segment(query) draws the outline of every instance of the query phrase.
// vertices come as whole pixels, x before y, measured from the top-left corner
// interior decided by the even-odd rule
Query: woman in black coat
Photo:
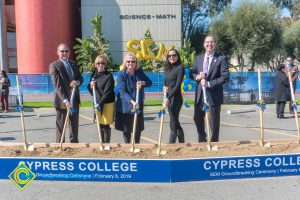
[[[180,124],[179,119],[179,115],[183,102],[181,91],[181,86],[184,76],[184,66],[182,65],[180,57],[177,50],[171,49],[167,55],[167,64],[165,70],[166,71],[164,92],[167,92],[167,98],[164,102],[164,105],[168,107],[169,114],[170,118],[170,128],[171,130],[169,139],[169,143],[175,143],[177,138],[179,143],[184,143],[185,141],[184,136],[184,132]]]
[[[277,118],[281,118],[280,119],[284,118],[284,110],[286,102],[286,101],[290,100],[290,94],[289,83],[288,78],[283,70],[285,66],[284,64],[280,64],[277,68],[277,72],[274,78],[275,88],[275,92],[276,110]]]
[[[106,57],[102,55],[98,55],[95,60],[95,65],[96,69],[94,73],[92,73],[90,82],[87,88],[93,96],[92,87],[95,86],[95,91],[97,103],[99,106],[99,112],[97,112],[98,117],[100,125],[101,135],[103,143],[109,143],[111,136],[111,131],[110,124],[113,124],[114,114],[115,95],[114,90],[114,80],[112,75],[110,72],[106,71],[107,61]]]

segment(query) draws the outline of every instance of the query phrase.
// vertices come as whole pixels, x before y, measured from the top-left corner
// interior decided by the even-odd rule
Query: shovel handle
[[[24,143],[24,148],[27,152],[28,148],[27,149],[28,146],[26,134],[25,128],[24,115],[22,110],[20,110],[21,118],[22,131]]]
[[[158,150],[158,154],[161,154],[161,146],[162,136],[164,121],[164,115],[161,116],[160,128],[159,137]]]
[[[103,144],[101,133],[99,120],[98,111],[94,111],[96,112],[96,120],[98,133],[99,137],[100,149],[102,151],[104,149]]]
[[[135,139],[136,131],[137,119],[137,115],[139,114],[135,113],[134,116],[133,131],[131,141],[132,150],[134,153],[135,145]]]
[[[294,93],[293,84],[292,80],[291,73],[292,72],[288,71],[288,75],[290,87],[291,98],[292,102],[295,102],[295,98]],[[300,132],[299,127],[298,114],[296,109],[294,109],[294,112],[296,124],[298,136],[298,144],[300,144]]]
[[[65,137],[65,133],[66,129],[69,119],[69,114],[70,112],[68,108],[67,110],[67,115],[66,116],[64,125],[63,130],[61,137],[60,144],[60,148],[62,151],[62,147],[63,141]]]

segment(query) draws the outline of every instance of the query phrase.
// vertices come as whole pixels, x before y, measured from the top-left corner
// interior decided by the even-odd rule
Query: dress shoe
[[[284,119],[284,115],[282,114],[280,115],[279,116],[280,119]]]
[[[281,118],[280,117],[277,113],[277,118]]]

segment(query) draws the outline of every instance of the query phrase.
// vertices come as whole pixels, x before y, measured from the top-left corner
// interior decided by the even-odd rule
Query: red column
[[[1,50],[4,52],[4,59],[3,57],[4,63],[3,62],[4,66],[6,73],[7,72],[9,72],[8,57],[8,53],[7,36],[7,27],[5,11],[5,4],[3,0],[2,3],[1,1],[2,5],[2,7],[1,5],[2,11],[2,16],[0,17],[4,17],[0,20],[2,20],[3,26],[3,31],[2,29],[3,37],[3,47],[5,47]],[[1,67],[0,65],[0,69],[2,69],[2,65]],[[1,62],[0,64],[1,65]]]
[[[57,59],[56,48],[59,43],[66,43],[72,48],[75,43],[75,38],[79,37],[78,24],[80,24],[78,6],[79,1],[69,0],[32,0],[28,1],[20,0],[15,0],[16,33],[17,45],[17,51],[18,73],[24,74],[43,73],[48,73],[49,71],[48,67],[51,62]]]

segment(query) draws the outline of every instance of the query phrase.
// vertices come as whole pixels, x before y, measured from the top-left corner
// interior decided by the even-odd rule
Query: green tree
[[[300,61],[300,21],[298,20],[286,27],[283,36],[283,44],[286,50],[288,55],[290,55],[294,57],[298,60]]]
[[[242,72],[245,65],[245,57],[250,58],[251,62],[250,70],[254,69],[255,64],[265,64],[269,65],[269,62],[274,56],[273,52],[281,48],[281,44],[280,40],[282,31],[280,23],[278,23],[278,11],[272,3],[257,1],[246,1],[238,5],[238,7],[234,9],[228,9],[224,12],[224,16],[214,22],[210,31],[213,35],[216,35],[219,47],[223,52],[228,54],[237,58],[239,68]]]
[[[78,44],[74,46],[76,57],[77,62],[81,69],[81,70],[86,71],[92,71],[94,67],[94,61],[97,56],[101,54],[101,55],[105,55],[108,59],[108,61],[107,66],[110,71],[116,70],[116,67],[114,67],[111,55],[108,51],[110,46],[108,41],[104,38],[102,31],[102,16],[97,13],[95,17],[91,19],[93,32],[93,35],[87,37],[83,39],[77,38]]]
[[[194,32],[197,28],[204,24],[209,24],[208,18],[216,15],[223,11],[225,7],[226,7],[231,4],[231,0],[183,0],[181,1],[182,9],[182,42],[184,38],[185,39],[188,39]]]
[[[145,71],[153,71],[155,72],[162,71],[165,65],[165,61],[154,60],[142,59],[144,58],[140,59],[139,60],[139,64],[143,69]],[[156,56],[159,50],[159,48],[156,43],[155,43],[153,39],[150,31],[149,28],[145,31],[144,39],[151,39],[153,42],[153,44],[149,45],[148,48],[148,54],[154,56]],[[139,49],[140,50],[141,50],[140,46]]]
[[[183,45],[182,46],[178,51],[182,60],[184,67],[189,68],[191,69],[194,62],[196,56],[196,52],[194,48],[191,45],[191,41],[188,39],[183,41]]]

